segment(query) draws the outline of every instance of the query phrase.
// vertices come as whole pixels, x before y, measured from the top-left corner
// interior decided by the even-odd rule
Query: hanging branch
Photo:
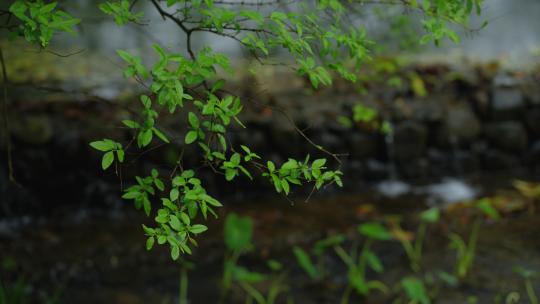
[[[14,183],[18,185],[14,176],[13,162],[12,155],[12,145],[10,133],[10,126],[8,114],[8,91],[7,87],[8,83],[8,77],[3,52],[0,46],[0,63],[2,71],[3,81],[3,96],[1,104],[2,104],[2,111],[3,117],[6,142],[8,171],[9,180]]]

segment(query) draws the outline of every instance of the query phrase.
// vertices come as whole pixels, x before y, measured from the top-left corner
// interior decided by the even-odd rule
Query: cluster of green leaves
[[[196,143],[200,149],[202,158],[211,166],[217,170],[221,170],[227,181],[231,181],[242,173],[249,178],[253,176],[247,167],[247,163],[264,171],[263,176],[268,176],[278,192],[288,195],[290,191],[289,183],[301,185],[305,182],[313,182],[317,190],[325,184],[335,183],[341,186],[341,172],[329,170],[325,167],[326,159],[318,159],[308,165],[309,157],[303,163],[290,159],[277,171],[273,162],[268,161],[266,167],[257,161],[262,158],[245,145],[240,145],[241,152],[237,152],[228,143],[226,137],[227,129],[234,120],[243,127],[238,117],[242,109],[239,97],[228,95],[221,98],[214,93],[222,88],[224,80],[216,81],[206,93],[206,98],[194,97],[186,92],[200,85],[205,85],[207,80],[216,76],[216,66],[229,70],[229,63],[226,57],[214,53],[208,48],[204,48],[196,57],[189,59],[179,54],[170,54],[157,45],[153,45],[160,60],[150,69],[144,66],[141,58],[124,51],[118,51],[119,55],[127,64],[124,75],[140,80],[151,80],[150,89],[152,96],[157,102],[153,102],[151,96],[145,95],[140,96],[142,107],[139,121],[129,119],[122,121],[124,125],[136,132],[137,143],[139,148],[149,147],[155,135],[165,143],[170,142],[167,136],[156,127],[159,108],[165,108],[172,114],[179,108],[183,108],[186,101],[191,101],[192,107],[197,111],[186,111],[188,127],[184,140],[185,147]],[[219,202],[207,195],[199,180],[192,177],[194,171],[188,170],[172,180],[170,197],[161,199],[165,208],[159,209],[156,220],[161,226],[157,229],[144,228],[149,238],[149,244],[153,244],[153,239],[157,238],[159,244],[169,243],[173,259],[178,258],[178,253],[192,253],[187,243],[196,244],[191,235],[203,232],[200,226],[194,226],[196,230],[190,230],[190,223],[196,216],[197,205],[206,219],[207,212],[214,213],[211,207],[222,206]],[[137,207],[141,207],[150,215],[151,198],[155,196],[154,185],[155,178],[153,169],[151,176],[145,178],[137,177],[137,185],[127,189],[124,198],[134,200]],[[107,153],[103,156],[105,169],[111,164],[111,147],[105,149],[92,142],[92,147]],[[118,145],[122,158],[118,157],[119,161],[123,161],[123,151]],[[114,142],[109,139],[103,139],[103,143]],[[185,214],[182,208],[186,208],[189,212]],[[163,191],[163,186],[157,189]],[[193,202],[198,201],[198,205]]]
[[[127,63],[123,75],[133,78],[147,88],[148,92],[139,97],[142,105],[135,118],[123,120],[123,124],[133,131],[139,149],[148,148],[157,137],[164,143],[170,143],[168,136],[157,127],[159,116],[167,110],[172,116],[179,109],[189,108],[179,113],[187,123],[183,144],[185,149],[191,146],[199,149],[202,162],[230,181],[241,175],[252,178],[251,168],[259,169],[279,193],[290,195],[292,185],[313,184],[314,190],[333,183],[342,186],[341,171],[327,169],[327,160],[322,157],[311,162],[308,155],[304,161],[290,159],[280,165],[264,160],[247,146],[233,147],[226,137],[232,121],[245,128],[238,117],[243,107],[240,98],[224,90],[225,81],[218,78],[218,70],[234,73],[227,56],[214,52],[209,46],[198,50],[192,49],[192,33],[206,32],[233,39],[244,45],[259,62],[268,63],[273,52],[286,51],[293,61],[286,63],[309,79],[313,88],[331,84],[335,74],[354,83],[361,65],[370,59],[369,49],[372,44],[362,27],[355,26],[350,22],[352,15],[349,7],[358,4],[351,1],[325,0],[311,1],[285,5],[288,9],[260,10],[259,6],[224,3],[220,1],[152,0],[152,4],[163,18],[172,20],[186,35],[186,56],[179,52],[170,52],[155,43],[153,47],[159,59],[152,67],[145,67],[142,58],[126,51],[118,50],[118,55]],[[135,205],[151,215],[152,200],[161,200],[163,206],[157,209],[157,228],[144,227],[151,245],[156,238],[159,244],[169,243],[173,259],[178,258],[179,253],[192,252],[188,244],[196,245],[193,236],[207,229],[201,225],[191,225],[199,209],[204,218],[221,204],[207,194],[200,180],[194,177],[195,172],[182,168],[180,175],[174,176],[175,167],[168,181],[158,178],[156,169],[152,170],[150,176],[136,178],[136,184],[126,190],[124,197],[135,201]],[[55,1],[47,4],[43,0],[17,0],[10,7],[10,11],[19,21],[17,32],[31,42],[46,46],[56,30],[72,32],[79,20],[58,9]],[[437,42],[443,36],[454,36],[448,31],[441,28],[449,23],[465,24],[474,7],[479,10],[480,0],[425,0],[420,3],[414,0],[397,3],[423,11],[426,17],[425,27]],[[98,7],[106,14],[112,16],[117,24],[138,23],[143,15],[134,11],[135,4],[125,0],[103,1]],[[116,161],[121,165],[126,154],[121,144],[110,138],[91,143],[92,147],[104,153],[102,160],[103,170],[108,168]],[[360,121],[373,121],[373,112],[356,106],[353,119]],[[387,130],[389,125],[381,124],[380,129]],[[166,195],[158,195],[167,190],[171,191]],[[129,141],[125,149],[132,148]]]
[[[123,149],[122,144],[109,139],[104,139],[100,141],[95,141],[90,143],[90,146],[99,151],[104,152],[102,159],[102,169],[105,170],[110,167],[116,158],[119,163],[124,163],[125,153]]]
[[[280,50],[286,50],[296,64],[295,68],[300,74],[308,77],[315,88],[332,83],[332,71],[351,81],[356,81],[356,75],[343,58],[344,53],[352,59],[357,67],[368,58],[368,46],[372,44],[366,37],[364,29],[346,25],[346,10],[340,1],[320,1],[299,3],[295,10],[284,12],[275,10],[265,15],[259,8],[247,9],[245,5],[235,8],[225,7],[214,1],[195,1],[175,0],[166,2],[169,8],[175,7],[177,12],[184,17],[177,20],[193,21],[198,24],[190,31],[205,31],[232,38],[240,42],[250,50],[254,56],[262,62],[262,57],[266,57]]]
[[[459,43],[459,37],[453,29],[449,26],[449,22],[469,27],[470,17],[474,12],[479,16],[482,10],[482,4],[485,0],[424,0],[420,3],[416,0],[411,0],[411,7],[415,8],[419,8],[426,14],[426,18],[422,22],[427,34],[420,39],[420,43],[426,43],[433,40],[437,46],[442,40],[447,37],[455,43]],[[481,28],[486,26],[488,22],[484,22],[480,27]]]
[[[47,46],[56,31],[61,31],[74,33],[74,26],[78,24],[80,20],[72,17],[67,13],[57,8],[57,2],[46,3],[41,0],[30,1],[16,0],[9,8],[9,12],[13,14],[20,22],[19,26],[11,34],[22,36],[28,41],[32,43],[37,43],[43,47]]]
[[[388,134],[392,132],[392,128],[390,122],[382,119],[380,114],[377,110],[373,108],[360,103],[357,104],[352,107],[352,119],[346,116],[339,116],[337,121],[347,128],[353,128],[353,123],[358,123],[369,126],[371,128],[383,134]]]
[[[152,102],[150,98],[143,94],[140,98],[143,108],[141,112],[142,122],[140,123],[132,120],[126,119],[121,122],[128,128],[138,130],[137,137],[137,144],[139,148],[147,147],[152,141],[154,135],[158,137],[161,140],[166,143],[170,143],[169,139],[165,134],[155,127],[155,121],[159,114],[152,107]]]
[[[217,217],[217,215],[213,208],[222,206],[220,202],[206,193],[199,179],[194,176],[194,171],[190,170],[186,170],[172,179],[170,189],[167,196],[161,198],[161,205],[157,210],[155,220],[157,226],[153,228],[143,225],[143,229],[148,237],[147,242],[147,249],[150,250],[153,246],[156,240],[159,245],[168,243],[170,247],[172,260],[178,260],[180,253],[193,253],[189,245],[198,246],[194,236],[207,231],[206,225],[192,223],[200,212],[205,220],[209,213]],[[152,175],[145,178],[137,177],[138,184],[127,189],[123,197],[126,199],[133,199],[137,208],[142,205],[147,215],[150,215],[151,207],[149,196],[155,194],[154,187],[161,191],[166,190],[163,182],[159,179],[157,170],[152,170]]]
[[[298,185],[302,185],[302,181],[315,182],[314,188],[319,189],[326,184],[335,183],[341,187],[342,183],[341,177],[342,173],[338,170],[334,171],[324,171],[328,168],[325,167],[327,160],[323,158],[314,160],[310,165],[310,157],[308,155],[303,162],[294,159],[290,159],[286,162],[282,164],[280,168],[276,168],[276,165],[271,161],[267,161],[267,172],[263,173],[263,176],[269,177],[275,188],[278,193],[284,192],[285,194],[289,194],[290,190],[290,184]]]
[[[105,13],[113,16],[115,21],[117,25],[122,25],[126,24],[130,22],[138,23],[141,17],[145,14],[141,12],[137,13],[133,13],[131,10],[131,5],[130,1],[126,0],[118,0],[116,1],[107,1],[103,3],[99,4],[100,10]]]
[[[334,72],[346,79],[354,82],[357,78],[354,72],[343,58],[344,52],[353,63],[353,66],[357,68],[368,58],[368,47],[373,43],[367,39],[363,28],[345,26],[344,15],[346,11],[340,1],[317,1],[314,7],[308,3],[300,3],[297,12],[286,12],[274,11],[268,16],[262,16],[258,11],[241,11],[239,16],[244,16],[252,21],[257,26],[242,39],[242,43],[255,53],[261,53],[267,56],[273,51],[284,49],[289,53],[297,65],[296,69],[300,75],[306,75],[315,89],[322,85],[332,85],[332,77],[330,72]]]

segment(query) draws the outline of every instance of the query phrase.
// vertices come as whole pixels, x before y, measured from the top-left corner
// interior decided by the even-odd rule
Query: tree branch
[[[3,117],[6,142],[8,170],[9,180],[14,183],[18,185],[14,176],[13,162],[12,155],[12,145],[10,131],[10,126],[8,112],[8,91],[7,87],[8,83],[8,79],[6,67],[3,52],[0,46],[0,63],[2,71],[3,81],[3,88],[2,111]]]

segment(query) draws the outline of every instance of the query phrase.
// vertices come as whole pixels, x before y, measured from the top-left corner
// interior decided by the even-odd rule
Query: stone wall
[[[277,107],[291,114],[299,126],[318,143],[337,153],[350,153],[344,162],[345,169],[366,180],[388,177],[388,172],[384,172],[390,162],[395,165],[399,177],[406,179],[427,179],[448,175],[456,175],[495,170],[511,170],[521,166],[533,169],[540,163],[540,72],[501,72],[495,64],[465,68],[445,66],[413,66],[401,74],[406,75],[412,71],[421,77],[428,92],[426,96],[417,96],[407,81],[400,89],[378,84],[368,84],[368,94],[357,94],[352,86],[340,82],[334,88],[311,92],[305,83],[287,74],[264,75],[265,79],[271,79],[262,95],[251,92],[245,94],[249,96],[257,96],[272,107]],[[259,136],[264,151],[282,151],[296,154],[310,151],[309,147],[280,112],[268,108],[258,113],[252,109],[248,109],[247,119],[264,134]],[[364,124],[358,124],[351,128],[345,128],[338,123],[338,117],[343,115],[351,117],[351,106],[360,102],[377,109],[381,117],[391,121],[393,128],[393,138],[388,138]],[[267,114],[267,118],[261,121],[261,112]],[[243,83],[258,83],[257,79]],[[288,153],[279,153],[282,158]]]
[[[524,168],[535,172],[540,162],[540,72],[510,73],[488,66],[457,68],[446,66],[415,66],[404,69],[402,76],[413,72],[421,77],[428,93],[420,97],[406,79],[400,88],[390,87],[381,82],[364,84],[367,94],[359,94],[352,84],[337,82],[334,87],[312,91],[303,78],[279,70],[238,78],[229,90],[241,91],[246,109],[241,117],[248,128],[234,127],[230,137],[232,144],[247,144],[264,157],[279,162],[290,156],[301,157],[307,153],[317,157],[325,155],[303,137],[300,130],[315,143],[335,153],[344,154],[341,167],[353,186],[359,181],[370,182],[388,178],[393,167],[397,177],[416,181],[429,180],[437,177]],[[174,120],[165,122],[165,130],[176,140],[172,145],[164,146],[140,157],[140,162],[133,164],[129,159],[120,176],[110,171],[104,175],[99,168],[99,153],[89,148],[88,142],[107,136],[129,140],[129,131],[119,127],[119,121],[130,116],[126,102],[107,102],[61,95],[33,95],[12,90],[10,114],[16,176],[22,188],[6,181],[5,141],[0,141],[2,156],[0,166],[0,213],[9,214],[32,210],[45,210],[58,205],[122,204],[118,199],[118,190],[136,173],[145,172],[149,164],[165,168],[173,165],[182,146],[183,133],[172,131],[183,129],[185,122]],[[391,137],[385,136],[368,125],[360,123],[348,128],[338,123],[338,116],[351,116],[351,107],[360,102],[378,109],[380,117],[391,121],[394,131]],[[272,190],[263,179],[258,179],[248,188],[241,181],[231,186],[208,171],[202,174],[211,190],[222,196],[238,195],[244,193],[266,193]],[[184,159],[187,165],[198,166],[195,155],[187,150]]]

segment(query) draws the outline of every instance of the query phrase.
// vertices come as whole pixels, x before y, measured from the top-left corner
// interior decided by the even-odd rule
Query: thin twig
[[[0,62],[2,71],[3,79],[3,90],[2,109],[6,142],[8,170],[9,180],[15,184],[19,185],[18,184],[14,176],[13,162],[12,153],[12,145],[10,133],[10,126],[8,114],[8,91],[7,87],[8,83],[8,77],[3,52],[0,46]]]

